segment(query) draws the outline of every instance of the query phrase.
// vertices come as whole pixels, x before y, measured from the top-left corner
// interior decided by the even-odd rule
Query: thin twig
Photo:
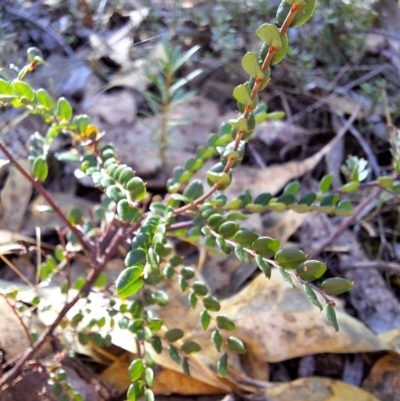
[[[41,183],[32,177],[24,168],[18,161],[8,150],[1,142],[0,145],[0,150],[15,166],[15,167],[23,176],[35,189],[45,200],[55,213],[63,222],[69,229],[76,238],[81,245],[84,252],[91,251],[91,244],[85,240],[81,232],[76,227],[72,225],[64,214],[61,210],[55,203],[50,195],[44,188]]]
[[[330,236],[326,239],[322,243],[309,257],[310,260],[316,258],[320,253],[324,251],[324,249],[338,238],[339,238],[348,227],[355,222],[357,218],[364,210],[369,203],[374,199],[376,199],[383,190],[382,188],[377,188],[368,195],[355,209],[353,215],[344,220]]]

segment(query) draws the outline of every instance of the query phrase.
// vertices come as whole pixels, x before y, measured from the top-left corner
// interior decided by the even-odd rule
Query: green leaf
[[[253,52],[249,52],[244,55],[244,56],[242,60],[242,66],[245,72],[249,74],[252,77],[256,79],[262,79],[264,78],[264,74],[258,63],[258,59],[257,55]]]
[[[222,330],[229,330],[229,331],[237,329],[232,319],[225,315],[220,315],[216,318],[218,330],[219,329]]]
[[[174,328],[169,330],[165,333],[165,337],[168,341],[173,342],[174,342],[180,339],[184,336],[184,332],[180,329],[178,328]]]
[[[273,238],[264,236],[266,237],[260,237],[253,242],[251,246],[252,249],[258,254],[265,258],[269,258],[272,256],[276,254],[280,247],[280,241],[277,240]]]
[[[184,358],[182,362],[182,367],[184,374],[188,376],[188,377],[192,377],[190,375],[190,371],[189,364],[187,358]]]
[[[294,182],[289,183],[285,188],[283,192],[285,194],[290,194],[296,196],[300,189],[300,184],[298,181],[294,181]]]
[[[130,180],[129,180],[125,187],[129,192],[132,199],[132,200],[139,201],[145,198],[147,191],[146,193],[146,188],[144,183],[142,179],[138,177],[134,177]]]
[[[144,392],[145,400],[148,401],[154,401],[155,399],[155,397],[153,391],[149,389],[146,389]]]
[[[253,101],[245,85],[243,84],[242,84],[234,88],[233,95],[233,97],[239,102],[245,105],[253,106]]]
[[[323,308],[316,295],[313,289],[311,288],[306,284],[304,284],[303,287],[305,291],[306,295],[310,302],[320,309],[321,312]]]
[[[227,364],[228,358],[226,353],[224,353],[219,359],[217,363],[217,367],[219,375],[222,377],[226,377],[227,375]]]
[[[111,185],[107,187],[105,192],[107,196],[108,197],[115,202],[117,202],[125,197],[125,195],[118,186],[114,185]]]
[[[130,377],[130,379],[132,383],[135,382],[140,379],[144,371],[144,367],[142,359],[137,359],[133,361],[132,361],[128,369]]]
[[[285,35],[281,36],[282,42],[282,47],[278,49],[277,50],[272,59],[271,62],[272,65],[278,64],[285,57],[288,47],[288,37],[286,33]],[[285,114],[285,113],[281,112],[278,112],[274,113],[268,113],[268,119],[280,119],[284,118]]]
[[[201,324],[203,330],[207,330],[207,329],[209,326],[211,319],[211,318],[207,310],[203,310],[200,314],[200,318]]]
[[[43,89],[39,89],[36,93],[36,97],[39,104],[45,108],[45,109],[50,110],[54,107],[54,105],[51,97],[47,91]]]
[[[304,205],[311,206],[313,202],[317,199],[317,195],[315,193],[311,192],[310,192],[301,197],[298,202],[299,205]]]
[[[222,251],[223,252],[228,255],[231,253],[232,249],[232,248],[222,237],[218,237],[217,239],[216,237],[216,242]]]
[[[328,320],[330,323],[334,328],[336,332],[339,331],[339,328],[337,320],[335,311],[333,307],[329,304],[327,304],[326,309],[326,313]]]
[[[139,248],[133,250],[129,252],[128,253],[125,259],[125,265],[128,267],[138,266],[139,267],[143,267],[146,261],[146,254],[144,250]]]
[[[195,275],[195,269],[191,267],[186,266],[181,269],[180,274],[187,280],[192,279]]]
[[[269,202],[272,198],[272,195],[269,193],[261,193],[263,194],[259,194],[254,200],[254,204],[265,206],[267,206]]]
[[[129,386],[127,396],[128,401],[138,401],[144,394],[144,384],[142,380],[139,380]]]
[[[35,92],[31,86],[27,83],[23,81],[18,80],[14,80],[11,84],[11,88],[13,89],[14,94],[15,94],[19,97],[23,97],[27,99],[32,102],[35,98]]]
[[[296,268],[296,272],[302,280],[309,281],[311,281],[319,278],[325,273],[327,269],[326,264],[321,262],[317,260],[307,260]]]
[[[279,25],[283,24],[291,8],[292,4],[297,4],[300,8],[289,27],[297,27],[303,24],[312,16],[315,6],[316,0],[307,0],[307,2],[303,0],[282,0],[277,12],[277,21]]]
[[[250,263],[250,259],[248,254],[244,249],[242,245],[239,244],[235,246],[234,249],[235,254],[238,259],[245,263]]]
[[[187,341],[182,345],[182,349],[186,354],[190,354],[195,353],[201,351],[201,348],[199,344],[193,341]]]
[[[221,307],[219,302],[217,298],[213,296],[208,295],[203,298],[203,304],[205,308],[209,311],[213,312],[217,312],[219,311]]]
[[[360,182],[356,181],[352,181],[344,185],[340,188],[340,191],[347,193],[353,192],[359,189],[360,185]]]
[[[207,171],[206,176],[207,174],[207,179],[210,186],[215,185],[213,184],[224,185],[229,185],[231,182],[231,176],[227,173],[222,173],[224,172],[219,173],[211,171]]]
[[[270,278],[271,276],[271,269],[270,265],[266,263],[263,259],[261,255],[257,254],[256,253],[255,258],[256,262],[261,271],[264,273],[267,278]]]
[[[328,195],[323,198],[320,203],[321,208],[322,207],[331,206],[335,206],[340,199],[339,195],[335,194],[331,195]]]
[[[211,336],[211,337],[213,344],[218,352],[220,352],[223,340],[221,335],[220,334],[218,330],[214,330]]]
[[[57,110],[56,112],[59,117],[63,120],[67,122],[71,119],[73,114],[73,110],[72,107],[68,101],[68,100],[63,97],[60,97],[57,103]]]
[[[141,212],[137,209],[132,206],[126,199],[123,199],[118,202],[117,207],[117,212],[123,221],[128,222],[133,222],[137,220],[140,216]]]
[[[118,175],[119,176],[114,178],[123,185],[126,185],[131,179],[135,177],[135,173],[133,171],[130,167],[127,167]]]
[[[256,32],[257,36],[266,44],[270,46],[272,46],[276,49],[279,49],[283,47],[282,39],[279,32],[278,28],[275,25],[271,24],[264,24],[258,28]]]
[[[192,309],[195,309],[197,305],[198,300],[195,293],[194,292],[190,292],[188,295],[188,299],[190,303]]]
[[[236,234],[239,229],[239,225],[238,224],[231,221],[229,221],[222,223],[218,228],[218,233],[223,237],[227,239],[231,238]]]
[[[197,281],[192,284],[192,289],[194,293],[200,296],[204,296],[207,295],[208,291],[208,289],[205,283],[198,281]]]
[[[243,354],[246,352],[244,344],[241,340],[235,337],[232,336],[227,339],[227,343],[228,347],[231,351],[236,353],[239,354]]]
[[[338,277],[334,277],[336,278],[330,278],[324,281],[321,285],[321,289],[323,289],[326,294],[332,296],[336,296],[349,291],[354,288],[354,283],[351,282],[345,279]]]
[[[147,320],[147,326],[151,331],[155,332],[161,329],[161,328],[163,324],[163,320],[159,318],[153,317],[148,317]]]
[[[179,364],[181,363],[181,359],[178,352],[177,348],[173,347],[175,346],[170,345],[168,349],[169,354],[171,359],[175,362]]]
[[[154,377],[154,372],[152,368],[146,367],[145,370],[145,381],[147,386],[149,387],[153,387]]]
[[[186,187],[183,193],[183,195],[192,201],[199,198],[204,194],[204,190],[202,182],[200,180],[196,179],[196,180],[191,181]]]
[[[142,269],[138,267],[129,267],[121,272],[116,282],[116,289],[117,287],[116,295],[122,298],[126,298],[138,292],[144,285],[144,281],[142,277],[141,278],[142,273]]]
[[[161,354],[162,350],[162,343],[160,337],[154,335],[151,339],[151,344],[153,348],[157,354]]]
[[[41,182],[45,181],[48,175],[48,165],[44,156],[40,156],[35,159],[32,169],[32,174],[35,178]]]
[[[251,246],[258,237],[258,235],[251,231],[247,229],[240,229],[236,234],[234,238],[235,242],[236,242],[242,245],[243,247],[250,248]]]
[[[278,265],[277,270],[279,274],[282,278],[283,280],[287,282],[294,288],[294,286],[291,277],[282,266]]]
[[[299,265],[305,261],[306,261],[307,257],[302,251],[296,248],[286,248],[278,251],[275,256],[275,260],[282,268],[287,269],[295,269]]]
[[[11,95],[13,94],[13,90],[10,83],[9,82],[5,80],[0,78],[0,94],[5,95]]]
[[[331,188],[332,183],[333,179],[333,174],[326,174],[321,180],[319,184],[319,190],[322,192],[328,192]]]

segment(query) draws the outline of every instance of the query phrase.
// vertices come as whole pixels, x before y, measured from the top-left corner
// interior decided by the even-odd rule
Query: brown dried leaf
[[[237,326],[236,335],[244,341],[249,350],[261,360],[276,362],[310,354],[329,352],[346,353],[352,353],[383,350],[387,348],[379,339],[362,324],[350,316],[338,305],[336,311],[340,329],[337,334],[329,324],[324,313],[319,313],[306,297],[302,289],[292,290],[290,286],[282,280],[274,269],[270,281],[260,275],[237,295],[221,303],[222,312],[233,317]]]
[[[9,229],[15,231],[19,231],[23,223],[25,214],[32,192],[32,185],[17,171],[15,167],[11,167],[9,173],[6,183],[1,193],[0,208],[0,213],[1,217],[0,222],[0,227]],[[21,165],[26,169],[30,169],[28,161],[20,160]]]
[[[15,310],[10,304],[4,295],[0,294],[0,309],[1,313],[0,326],[0,348],[3,353],[4,351],[4,357],[6,361],[15,358],[31,346],[31,340],[27,329]]]
[[[388,354],[378,360],[372,368],[368,376],[364,381],[362,387],[376,396],[381,401],[392,401],[400,399],[400,356],[397,354]]]
[[[271,401],[342,401],[346,400],[369,401],[380,401],[370,394],[363,390],[352,386],[346,383],[336,380],[324,378],[303,378],[287,383],[280,384],[266,390],[264,393],[266,400]]]

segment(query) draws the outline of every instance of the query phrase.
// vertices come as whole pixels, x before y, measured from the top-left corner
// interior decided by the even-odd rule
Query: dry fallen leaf
[[[25,214],[32,192],[32,185],[13,167],[11,167],[9,173],[6,183],[1,193],[0,210],[1,219],[0,224],[1,228],[7,228],[14,231],[19,231],[23,223]],[[24,168],[29,169],[29,162],[21,159],[19,162]]]
[[[300,286],[294,290],[280,278],[274,269],[270,280],[260,275],[237,295],[221,303],[221,312],[233,317],[237,328],[235,334],[245,342],[249,351],[261,361],[276,362],[311,354],[328,352],[339,353],[352,353],[374,351],[387,349],[386,345],[381,341],[361,323],[349,315],[338,304],[336,311],[340,332],[335,332],[329,323],[324,313],[319,313],[317,308],[309,302]]]
[[[368,376],[364,381],[362,387],[376,396],[381,401],[395,401],[400,400],[400,354],[388,354],[379,359],[371,369]]]
[[[0,324],[0,348],[2,355],[4,352],[4,357],[5,361],[10,360],[16,357],[26,350],[27,348],[31,346],[31,340],[27,329],[18,315],[5,296],[0,293],[0,309],[1,313]]]
[[[379,401],[378,399],[365,391],[340,381],[324,378],[303,378],[288,383],[280,384],[271,388],[267,389],[264,393],[266,401],[324,401]]]

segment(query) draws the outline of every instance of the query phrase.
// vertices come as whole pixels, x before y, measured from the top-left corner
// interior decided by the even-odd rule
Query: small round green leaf
[[[339,331],[339,328],[337,320],[335,311],[333,307],[329,304],[326,307],[326,313],[328,320],[333,327],[334,327],[335,331]]]
[[[204,306],[208,311],[217,312],[219,311],[221,307],[219,302],[217,298],[213,296],[208,295],[203,298],[203,304]]]
[[[207,329],[209,326],[211,319],[211,318],[207,310],[203,310],[200,314],[200,318],[201,324],[203,330],[207,330]]]
[[[235,337],[232,336],[227,339],[227,343],[228,347],[231,351],[236,353],[239,354],[243,354],[246,352],[244,344],[241,340]]]
[[[187,341],[189,342],[185,342],[182,346],[182,351],[186,353],[187,354],[195,353],[201,351],[201,348],[199,344],[193,341]]]
[[[57,114],[61,119],[65,121],[69,121],[72,117],[73,113],[73,110],[71,105],[68,101],[68,100],[63,97],[62,97],[58,99],[57,108]]]
[[[32,174],[35,178],[41,182],[45,181],[48,175],[48,165],[46,161],[44,156],[40,156],[35,159],[32,170]]]
[[[270,278],[271,276],[271,269],[270,265],[266,263],[263,259],[261,255],[257,254],[256,253],[255,258],[256,262],[261,271],[264,273],[267,278]]]
[[[223,340],[221,335],[218,330],[214,330],[211,336],[211,341],[212,339],[213,344],[218,352],[220,352]]]
[[[319,278],[325,273],[327,269],[326,264],[321,262],[317,260],[307,260],[296,268],[296,272],[302,280],[309,281],[311,281]]]
[[[117,207],[117,212],[123,221],[128,222],[134,222],[140,215],[140,210],[137,209],[132,206],[126,199],[123,199],[118,202]]]
[[[254,241],[251,247],[255,252],[265,258],[269,258],[272,256],[276,254],[280,247],[280,241],[270,237],[259,237],[258,239]]]
[[[169,330],[165,333],[165,337],[168,341],[173,342],[174,342],[180,339],[184,336],[184,332],[180,329],[178,328],[174,328]]]
[[[194,293],[200,296],[204,296],[207,295],[208,291],[208,289],[205,283],[198,281],[197,281],[192,284],[192,289]]]
[[[133,177],[132,179],[128,181],[125,187],[129,192],[131,196],[132,199],[138,201],[142,200],[146,195],[146,188],[144,183],[142,179],[138,177]]]
[[[229,331],[237,329],[232,319],[225,315],[220,315],[216,317],[217,323],[217,325],[218,329],[223,330],[229,330]]]
[[[239,229],[239,225],[238,224],[231,221],[228,221],[221,224],[218,229],[218,233],[224,237],[224,238],[228,239],[233,237]]]
[[[191,267],[186,266],[181,269],[180,274],[187,280],[192,279],[195,275],[195,269]]]
[[[306,284],[304,284],[303,287],[305,291],[306,295],[310,302],[320,309],[321,312],[323,308],[316,295],[313,289],[312,289]]]
[[[178,352],[177,348],[173,347],[175,346],[170,345],[168,349],[169,354],[171,359],[175,362],[179,364],[181,363],[181,359]]]
[[[337,277],[333,278],[330,278],[324,281],[321,285],[321,287],[327,295],[334,296],[350,291],[354,287],[354,283],[351,282],[345,279]]]
[[[296,248],[286,248],[278,251],[275,255],[275,260],[279,265],[285,269],[295,269],[299,265],[305,261],[307,257],[302,251]]]
[[[224,353],[219,359],[217,363],[217,366],[218,372],[221,377],[226,377],[227,375],[227,366],[228,358],[226,353]]]

